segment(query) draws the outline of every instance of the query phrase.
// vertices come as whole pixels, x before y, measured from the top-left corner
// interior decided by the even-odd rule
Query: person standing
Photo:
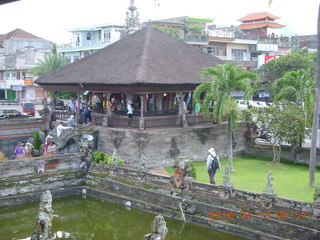
[[[214,176],[218,168],[220,172],[220,161],[218,155],[216,153],[214,148],[211,148],[208,150],[209,154],[207,158],[207,164],[206,164],[209,177],[210,181],[210,184],[215,184]]]
[[[132,127],[133,113],[133,109],[132,104],[134,103],[130,100],[128,100],[127,103],[127,107],[128,123],[128,128],[131,128]]]
[[[111,114],[114,113],[116,109],[116,105],[115,100],[114,98],[111,98],[111,100],[108,105],[109,115],[113,115]]]
[[[33,157],[34,147],[32,143],[33,139],[31,137],[26,144],[26,145],[24,149],[24,155],[26,158],[30,158]]]
[[[19,159],[24,157],[24,149],[23,144],[22,142],[18,142],[17,146],[16,146],[14,151],[15,157],[15,159]]]
[[[49,156],[47,155],[51,156],[49,155],[54,155],[56,154],[57,148],[54,142],[55,141],[51,141],[49,144],[49,146],[47,148],[47,154],[45,155]]]
[[[75,101],[73,96],[71,96],[70,99],[68,107],[69,108],[69,112],[72,114],[74,114],[76,110],[75,109]]]
[[[86,105],[84,112],[84,125],[90,124],[92,119],[91,115],[92,109],[90,102]],[[88,121],[89,119],[89,123]]]

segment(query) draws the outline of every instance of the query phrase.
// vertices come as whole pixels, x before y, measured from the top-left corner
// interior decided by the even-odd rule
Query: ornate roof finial
[[[130,0],[130,5],[128,8],[129,11],[126,12],[126,35],[128,35],[140,29],[139,12],[138,14],[137,8],[138,7],[134,6],[134,0]]]

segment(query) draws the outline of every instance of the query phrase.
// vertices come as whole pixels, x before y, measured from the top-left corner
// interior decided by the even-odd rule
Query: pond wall
[[[185,198],[191,201],[191,206],[195,208],[195,214],[185,214],[187,221],[213,229],[229,233],[249,239],[308,239],[313,240],[320,239],[320,221],[319,217],[320,208],[319,204],[308,203],[281,198],[273,195],[263,194],[239,190],[231,187],[218,186],[194,181],[190,190],[182,190],[174,188],[170,181],[170,177],[157,174],[143,173],[134,169],[124,168],[110,168],[103,165],[93,164],[87,170],[83,168],[84,156],[80,153],[53,156],[45,158],[38,158],[10,161],[0,163],[0,207],[38,200],[41,192],[48,189],[52,191],[55,197],[81,193],[86,188],[86,194],[122,204],[129,200],[132,207],[155,213],[159,213],[165,216],[182,220],[180,205]],[[284,215],[289,216],[284,219]]]
[[[130,129],[122,129],[99,127],[94,127],[99,133],[99,141],[98,150],[112,155],[114,147],[111,140],[117,135],[123,134],[118,149],[118,156],[123,159],[132,166],[136,167],[139,166],[138,152],[142,149],[145,155],[147,168],[153,168],[163,166],[167,166],[172,164],[171,160],[176,153],[180,156],[192,159],[194,161],[202,161],[206,160],[208,154],[207,150],[214,147],[220,158],[227,158],[227,123],[217,125],[213,125],[181,128],[153,129],[154,130],[141,131]],[[247,145],[245,136],[248,128],[246,123],[241,122],[235,131],[233,144],[234,148],[234,155],[243,155],[247,150]]]

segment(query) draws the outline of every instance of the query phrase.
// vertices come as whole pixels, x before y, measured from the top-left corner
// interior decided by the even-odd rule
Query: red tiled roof
[[[29,38],[38,39],[40,38],[27,32],[21,29],[18,28],[6,34],[5,35],[4,39],[17,38]]]
[[[238,20],[242,22],[255,20],[268,18],[275,19],[279,19],[280,17],[275,16],[267,12],[259,12],[255,13],[249,14],[242,18]]]
[[[242,24],[237,27],[242,30],[257,29],[266,27],[275,28],[281,28],[285,27],[285,25],[277,24],[279,23],[269,22],[262,22],[258,23],[252,23]]]

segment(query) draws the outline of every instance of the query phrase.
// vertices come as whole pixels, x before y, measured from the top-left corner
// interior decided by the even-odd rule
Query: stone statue
[[[194,206],[192,206],[192,200],[184,198],[183,197],[182,204],[183,212],[189,214],[195,214],[196,210]]]
[[[263,193],[273,195],[275,194],[274,190],[272,188],[272,179],[273,181],[272,175],[272,171],[269,171],[267,178],[267,184],[265,189]]]
[[[187,190],[191,189],[192,184],[193,180],[190,161],[186,159],[184,159],[175,164],[174,162],[174,174],[169,180],[172,185],[176,188],[183,190]]]
[[[147,234],[144,236],[145,240],[165,240],[165,236],[167,235],[168,231],[167,226],[166,228],[166,223],[163,216],[159,215],[158,216],[157,215],[152,223],[151,228],[152,233]]]
[[[223,178],[223,181],[222,186],[228,187],[232,187],[233,186],[231,182],[230,181],[230,171],[231,173],[230,167],[231,166],[227,165],[225,170],[225,174]]]
[[[53,216],[52,203],[52,196],[50,191],[46,190],[41,196],[39,210],[35,229],[31,238],[31,240],[48,240],[52,239],[51,236],[52,220]]]

